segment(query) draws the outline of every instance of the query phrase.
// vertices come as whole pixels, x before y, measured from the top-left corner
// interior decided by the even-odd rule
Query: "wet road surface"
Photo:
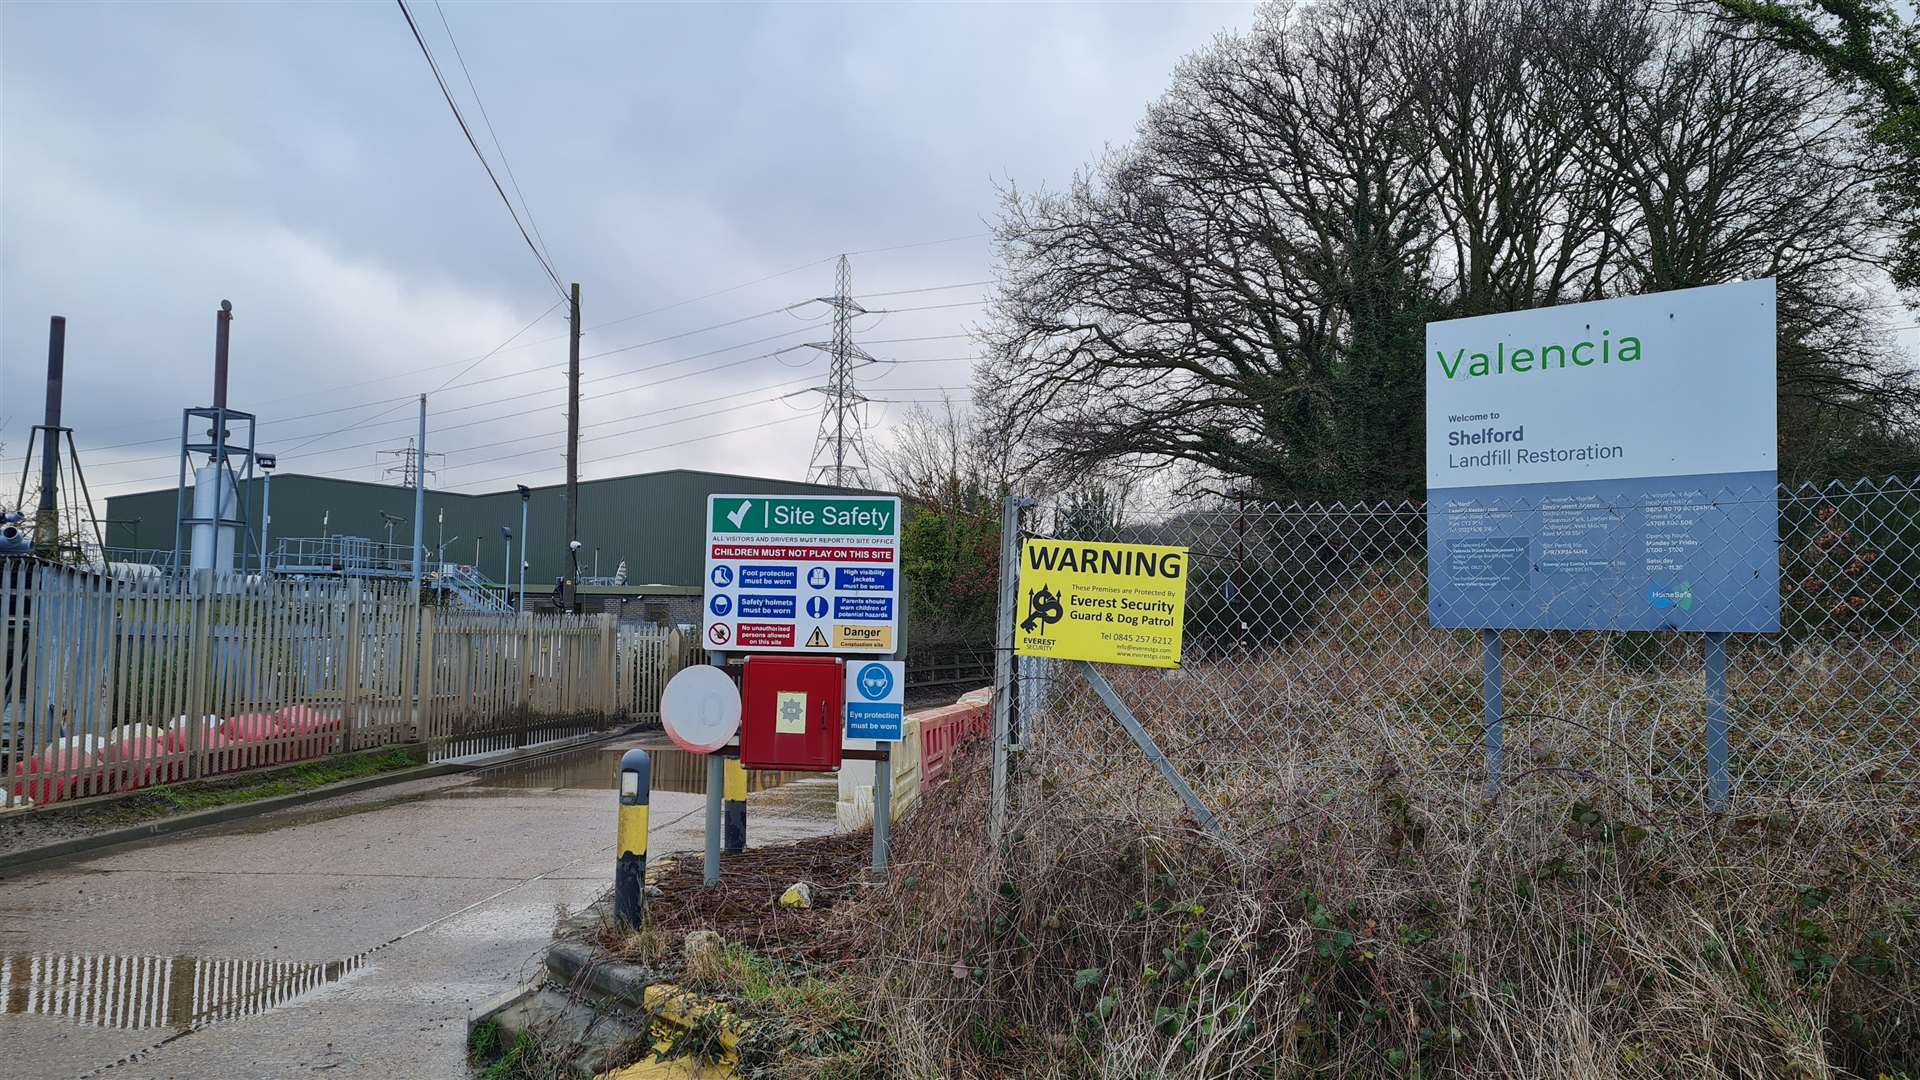
[[[465,1022],[482,1001],[524,982],[536,965],[560,908],[577,909],[607,890],[613,858],[615,773],[629,739],[484,773],[416,781],[0,876],[0,1078],[100,1076],[205,1080],[307,1076],[381,1079],[462,1077]],[[750,841],[756,844],[833,830],[833,780],[754,773],[760,789],[749,800]],[[648,742],[656,757],[650,846],[655,855],[701,849],[704,763]]]

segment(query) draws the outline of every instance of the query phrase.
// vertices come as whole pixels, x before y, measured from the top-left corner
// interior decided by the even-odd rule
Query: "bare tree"
[[[886,485],[909,501],[942,509],[955,509],[970,513],[995,509],[995,503],[1008,489],[1008,464],[1005,444],[994,438],[993,430],[978,425],[970,412],[947,399],[937,412],[917,405],[891,428],[889,440],[876,455],[875,466]]]
[[[1269,7],[1249,34],[1224,37],[1184,62],[1128,147],[1110,152],[1062,194],[1005,192],[998,237],[1004,279],[977,384],[1000,428],[1029,449],[1020,466],[1071,476],[1097,468],[1137,472],[1179,463],[1277,495],[1415,495],[1423,488],[1423,326],[1428,320],[1768,275],[1781,278],[1783,388],[1817,408],[1903,408],[1902,388],[1864,341],[1858,289],[1878,268],[1881,220],[1859,163],[1860,142],[1812,70],[1765,45],[1713,39],[1687,18],[1656,13],[1647,0],[1339,0],[1305,8]]]

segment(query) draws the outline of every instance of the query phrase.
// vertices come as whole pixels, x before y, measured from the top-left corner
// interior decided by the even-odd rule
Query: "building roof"
[[[630,581],[696,587],[703,578],[707,496],[714,494],[805,494],[888,495],[892,493],[688,468],[582,480],[578,522],[580,576],[595,576],[594,555],[599,553],[598,577],[613,577],[620,562],[627,562]],[[527,590],[548,589],[567,569],[564,484],[531,485],[525,505],[514,488],[475,493],[426,488],[423,536],[431,561],[469,564],[490,580],[520,573],[514,564],[525,558]],[[272,477],[268,546],[277,548],[281,539],[349,536],[384,541],[411,545],[414,490],[396,485],[277,471]],[[172,551],[179,495],[170,487],[108,498],[105,532],[109,549]],[[244,515],[255,541],[244,546],[247,566],[256,564],[262,504],[269,494],[258,477],[240,486]],[[504,534],[514,534],[511,553]]]

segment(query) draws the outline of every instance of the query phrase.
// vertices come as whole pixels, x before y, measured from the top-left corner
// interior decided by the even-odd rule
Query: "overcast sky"
[[[509,193],[514,193],[441,21],[443,12],[560,279],[583,285],[583,477],[683,466],[798,478],[813,446],[819,397],[770,398],[819,383],[827,361],[811,351],[766,352],[827,337],[823,306],[774,310],[833,290],[833,254],[854,251],[854,290],[869,308],[929,308],[860,318],[860,339],[876,357],[920,361],[865,370],[878,427],[948,386],[963,401],[974,349],[966,337],[993,266],[986,236],[1000,182],[1059,188],[1107,143],[1124,141],[1181,56],[1252,20],[1251,4],[660,4],[656,5],[410,3],[422,32]],[[96,496],[171,484],[182,407],[210,404],[214,311],[223,297],[234,303],[232,406],[261,416],[260,448],[281,453],[281,471],[379,479],[378,448],[404,445],[414,426],[412,395],[430,391],[430,449],[448,452],[436,486],[473,491],[563,479],[565,311],[458,128],[395,4],[68,4],[0,3],[0,500],[10,500],[28,429],[40,419],[48,315],[68,317],[66,411]]]

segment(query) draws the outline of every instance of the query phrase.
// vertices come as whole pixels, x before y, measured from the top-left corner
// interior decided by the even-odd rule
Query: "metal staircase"
[[[453,597],[459,607],[469,611],[499,614],[510,614],[512,609],[505,599],[504,592],[479,575],[473,567],[459,564],[443,564],[435,578],[435,584]]]

